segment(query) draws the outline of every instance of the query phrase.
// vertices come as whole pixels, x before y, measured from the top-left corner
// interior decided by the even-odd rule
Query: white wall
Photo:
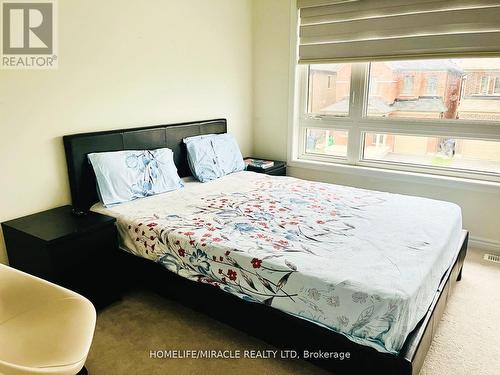
[[[70,203],[70,198],[62,140],[64,134],[223,117],[228,119],[229,129],[237,138],[244,154],[250,154],[252,150],[251,114],[252,110],[252,0],[181,0],[177,1],[65,0],[59,2],[59,69],[52,71],[0,71],[0,168],[1,174],[0,221]],[[3,239],[0,233],[0,262],[6,262]]]
[[[291,11],[295,11],[291,0],[255,0],[254,5],[254,93],[254,150],[257,157],[287,160],[287,145],[289,102],[289,82]],[[500,192],[490,192],[478,191],[457,186],[452,188],[421,183],[411,183],[374,177],[359,176],[293,167],[288,172],[292,176],[377,190],[415,195],[454,202],[461,206],[464,218],[464,227],[470,230],[473,237],[485,240],[483,245],[500,246]]]
[[[291,0],[253,0],[253,76],[254,80],[253,93],[254,110],[253,115],[254,152],[255,156],[286,160],[288,117],[289,70],[290,20]]]

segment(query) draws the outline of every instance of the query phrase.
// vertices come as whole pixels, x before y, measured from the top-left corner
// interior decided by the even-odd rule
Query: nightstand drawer
[[[118,248],[116,227],[112,224],[105,228],[89,233],[85,236],[65,241],[61,243],[54,244],[50,252],[55,278],[60,281],[74,278],[73,275],[81,269],[86,267],[90,264],[93,264],[93,268],[101,268],[104,263],[109,268],[111,258],[114,254],[113,250]]]
[[[277,168],[273,169],[266,172],[267,175],[282,176],[286,176],[286,166],[279,168]]]

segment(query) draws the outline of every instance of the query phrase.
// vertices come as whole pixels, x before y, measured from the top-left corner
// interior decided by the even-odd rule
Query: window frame
[[[495,77],[493,88],[493,95],[497,96],[500,95],[500,76],[496,76],[498,77]]]
[[[367,113],[370,63],[352,62],[349,108],[348,116],[342,117],[325,114],[315,114],[307,112],[309,87],[309,65],[296,65],[295,77],[296,81],[293,103],[294,129],[291,136],[292,145],[291,150],[291,159],[297,161],[316,162],[326,165],[377,168],[387,170],[421,173],[447,177],[455,177],[467,179],[500,183],[500,174],[478,171],[465,170],[441,167],[369,160],[363,158],[364,138],[366,133],[395,134],[425,136],[439,136],[463,138],[478,140],[500,141],[500,122],[479,120],[434,119],[390,118],[369,117]],[[346,130],[348,134],[347,157],[312,154],[306,152],[306,134],[307,128],[316,128],[338,130]]]

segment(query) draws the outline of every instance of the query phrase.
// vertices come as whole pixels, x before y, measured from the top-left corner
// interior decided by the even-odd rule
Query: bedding
[[[173,160],[173,152],[167,148],[152,150],[138,150],[92,153],[87,156],[94,170],[97,183],[97,189],[100,200],[106,207],[132,200],[181,188],[182,183]]]
[[[200,182],[205,182],[210,181],[231,173],[241,171],[245,169],[245,164],[239,147],[235,139],[231,134],[226,133],[224,134],[213,134],[190,137],[184,139],[188,155],[188,163],[193,174]]]
[[[265,304],[310,321],[347,336],[351,341],[372,347],[382,352],[398,353],[408,335],[428,310],[443,274],[451,264],[458,246],[462,225],[460,208],[454,204],[422,198],[365,190],[286,177],[271,176],[243,171],[204,184],[186,180],[184,189],[154,196],[108,208],[99,203],[93,206],[92,210],[116,217],[122,248],[136,255],[160,263],[169,270],[192,280],[208,284],[246,300]]]

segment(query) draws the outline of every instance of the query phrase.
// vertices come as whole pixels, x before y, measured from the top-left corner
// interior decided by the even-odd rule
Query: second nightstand
[[[281,176],[286,176],[286,171],[287,167],[286,162],[282,161],[273,161],[274,165],[271,167],[263,169],[263,168],[254,167],[250,165],[247,166],[247,170],[259,173],[262,173],[270,175]],[[248,159],[250,158],[246,158],[244,159]]]
[[[118,250],[115,218],[91,212],[81,216],[74,215],[71,211],[71,206],[64,206],[2,223],[3,230],[10,266],[42,278],[73,290],[89,298],[97,307],[101,307],[120,298],[117,276],[114,272],[114,258]]]

